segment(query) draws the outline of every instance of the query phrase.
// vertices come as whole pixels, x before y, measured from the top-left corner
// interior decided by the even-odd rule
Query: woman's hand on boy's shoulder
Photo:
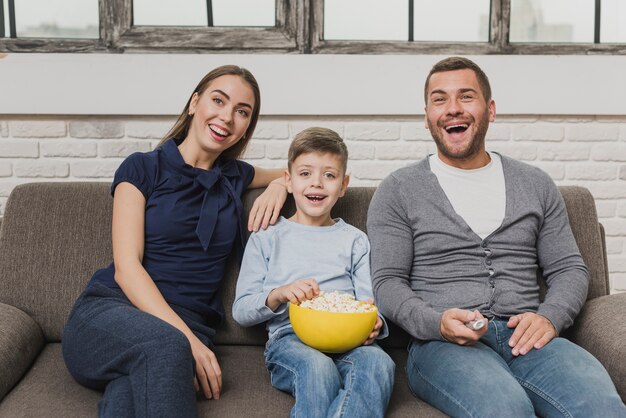
[[[266,189],[255,201],[249,214],[248,223],[248,231],[258,232],[260,226],[266,230],[269,225],[275,224],[278,218],[287,196],[287,191],[283,179],[278,179],[271,182]]]

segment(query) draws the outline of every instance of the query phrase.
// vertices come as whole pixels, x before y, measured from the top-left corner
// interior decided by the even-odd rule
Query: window
[[[312,10],[314,27],[311,37],[311,51],[321,53],[366,53],[481,54],[584,54],[591,53],[626,54],[626,25],[626,3],[622,0],[392,0],[388,1],[325,0],[314,1]]]
[[[626,2],[622,0],[158,0],[0,0],[0,52],[131,52],[135,51],[168,52],[240,52],[402,54],[626,54]]]
[[[0,0],[0,22],[0,52],[107,52],[153,51],[184,52],[213,51],[275,51],[286,52],[298,50],[299,38],[297,31],[299,6],[301,1],[277,0],[161,0],[157,2],[149,0]],[[51,13],[42,13],[37,32],[19,22],[34,22],[37,18],[37,7],[42,4],[49,9],[55,8],[56,2],[58,19],[54,25],[61,28],[71,15],[82,19],[81,25],[90,27],[89,33],[69,28],[63,31],[41,31],[50,21]],[[83,10],[88,10],[87,3],[93,4],[88,12]],[[92,19],[94,6],[96,19]]]
[[[133,0],[133,24],[137,26],[198,26],[217,27],[221,26],[256,27],[274,27],[276,23],[275,15],[276,5],[274,0],[173,0]]]

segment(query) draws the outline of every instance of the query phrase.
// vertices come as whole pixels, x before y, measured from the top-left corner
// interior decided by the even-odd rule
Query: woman
[[[114,197],[112,231],[114,261],[108,268],[97,271],[73,308],[64,331],[63,352],[66,364],[73,377],[84,386],[105,391],[99,407],[100,416],[165,416],[188,417],[197,415],[195,391],[201,389],[207,398],[219,398],[222,382],[220,366],[212,349],[211,337],[215,334],[214,327],[224,316],[218,292],[226,262],[234,247],[241,255],[245,237],[241,194],[248,188],[270,186],[256,201],[250,214],[249,229],[255,229],[275,222],[286,197],[281,169],[263,170],[238,160],[252,136],[259,116],[260,94],[257,82],[249,71],[235,66],[223,66],[212,71],[200,81],[171,131],[154,151],[130,155],[117,170],[112,187]]]

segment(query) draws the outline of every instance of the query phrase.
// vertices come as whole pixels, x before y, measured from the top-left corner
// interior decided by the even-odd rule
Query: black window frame
[[[601,0],[596,0],[595,43],[509,43],[511,0],[490,0],[490,25],[488,42],[455,42],[375,41],[349,41],[323,40],[324,0],[276,0],[276,27],[198,27],[132,26],[132,0],[99,0],[100,22],[100,39],[15,38],[5,37],[0,39],[0,52],[109,52],[113,53],[134,52],[166,52],[189,53],[215,52],[222,53],[258,53],[345,54],[438,54],[481,55],[486,54],[521,55],[626,55],[626,43],[599,43],[599,21]],[[412,0],[407,0],[407,8],[411,4]],[[9,28],[4,27],[6,36]],[[5,2],[14,0],[0,0]]]

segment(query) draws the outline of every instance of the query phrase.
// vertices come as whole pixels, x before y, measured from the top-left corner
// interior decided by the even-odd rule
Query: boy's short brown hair
[[[334,131],[330,129],[318,127],[314,127],[305,129],[296,135],[290,146],[288,154],[288,169],[291,170],[291,167],[296,158],[303,154],[314,153],[330,154],[339,156],[341,160],[344,174],[347,168],[348,152],[347,148],[341,137]]]

